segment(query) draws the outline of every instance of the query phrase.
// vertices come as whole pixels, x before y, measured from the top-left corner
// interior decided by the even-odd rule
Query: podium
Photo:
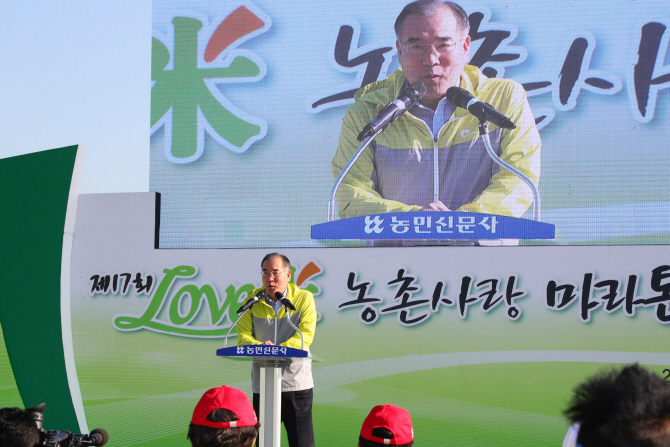
[[[489,240],[512,239],[555,239],[555,225],[532,220],[499,215],[468,212],[416,211],[414,212],[395,212],[354,217],[311,225],[311,240],[419,240],[423,239],[438,240]]]
[[[296,359],[307,358],[317,361],[323,361],[312,357],[308,351],[294,348],[274,345],[258,345],[246,345],[222,348],[217,350],[217,356],[233,358],[250,358],[260,362],[260,391],[259,420],[261,424],[259,435],[259,447],[280,447],[281,409],[281,368]]]

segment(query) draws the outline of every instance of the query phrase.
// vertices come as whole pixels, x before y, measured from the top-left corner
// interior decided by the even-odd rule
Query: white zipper
[[[438,201],[440,196],[439,195],[439,148],[438,144],[440,132],[451,122],[464,118],[464,116],[455,118],[453,116],[448,119],[439,130],[437,134],[433,136],[430,126],[423,120],[410,114],[409,116],[413,119],[423,124],[426,128],[432,137],[433,145],[433,189],[434,187],[433,201]]]
[[[439,153],[438,149],[439,149],[438,145],[439,131],[438,135],[433,138],[434,161],[433,172],[433,181],[434,193],[433,202],[438,201],[440,196],[439,193]]]

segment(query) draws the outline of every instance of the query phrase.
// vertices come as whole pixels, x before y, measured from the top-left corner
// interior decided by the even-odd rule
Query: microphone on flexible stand
[[[373,141],[389,124],[397,119],[406,111],[419,101],[426,93],[427,89],[425,85],[419,81],[417,81],[401,92],[396,99],[383,108],[363,129],[357,137],[358,141],[365,140],[350,159],[337,178],[332,188],[328,203],[328,222],[333,222],[335,214],[335,197],[338,189],[344,178],[351,169],[361,154]]]
[[[302,333],[298,327],[296,327],[292,321],[288,312],[289,309],[295,311],[296,309],[292,302],[287,298],[283,297],[283,295],[279,292],[275,292],[275,298],[281,302],[284,306],[286,310],[287,318],[288,322],[299,334],[301,338],[301,349],[304,350],[304,337]]]
[[[450,87],[446,93],[446,98],[458,107],[465,108],[473,115],[479,119],[479,131],[485,145],[486,151],[493,161],[506,170],[515,175],[525,183],[530,189],[534,197],[533,208],[533,220],[540,221],[540,195],[537,186],[531,181],[529,177],[500,158],[495,152],[492,147],[488,133],[488,121],[503,129],[513,129],[517,127],[510,119],[503,114],[499,112],[492,106],[479,100],[466,90],[458,87]]]
[[[275,298],[279,301],[287,308],[293,311],[297,310],[296,309],[292,302],[287,298],[283,297],[283,296],[280,292],[276,292],[275,294]]]
[[[260,291],[256,294],[256,295],[247,301],[244,305],[240,307],[237,311],[238,314],[245,312],[255,305],[258,302],[265,296],[265,291],[264,289]]]
[[[402,115],[407,110],[419,101],[425,94],[427,90],[426,86],[419,81],[417,81],[402,91],[397,98],[384,107],[363,129],[357,137],[358,141],[362,141],[367,138],[382,130]]]
[[[266,293],[265,289],[261,289],[255,296],[250,299],[240,307],[236,312],[240,315],[237,319],[230,327],[225,336],[224,341],[224,348],[227,348],[227,342],[229,335],[232,330],[246,313],[257,303],[262,299],[263,299]]]
[[[507,129],[513,129],[517,127],[508,117],[497,111],[494,107],[487,103],[482,102],[468,91],[462,88],[456,87],[450,87],[446,93],[446,98],[458,107],[464,108],[481,121],[489,121],[499,127]]]

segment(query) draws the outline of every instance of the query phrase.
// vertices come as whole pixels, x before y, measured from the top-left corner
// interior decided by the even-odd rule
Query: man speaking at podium
[[[337,195],[340,218],[381,213],[415,211],[455,211],[478,212],[520,217],[527,211],[534,198],[530,187],[513,174],[499,167],[489,156],[478,130],[478,120],[465,109],[458,109],[445,97],[449,87],[461,87],[506,116],[517,126],[513,129],[505,129],[492,125],[490,135],[494,151],[506,162],[527,176],[536,186],[540,175],[540,138],[523,86],[511,80],[487,78],[477,67],[466,65],[470,57],[469,21],[466,12],[457,4],[441,0],[420,0],[407,4],[395,21],[396,47],[401,67],[384,80],[367,85],[358,91],[344,118],[337,150],[332,161],[333,174],[336,179],[361,144],[356,137],[378,112],[411,84],[419,81],[427,87],[425,95],[387,128],[361,155],[343,181]]]
[[[264,289],[266,296],[253,306],[241,319],[238,324],[238,345],[253,345],[257,344],[278,345],[301,349],[301,336],[290,324],[281,300],[285,298],[296,308],[290,312],[291,322],[300,329],[304,338],[304,350],[308,349],[314,338],[317,316],[312,293],[289,283],[291,276],[290,262],[287,257],[278,253],[270,253],[264,257],[261,263],[263,288],[250,292],[251,298]],[[312,421],[313,381],[311,369],[311,358],[295,359],[288,365],[282,367],[281,419],[286,429],[289,447],[314,447],[314,437]],[[253,406],[258,418],[260,405],[260,365],[254,360],[252,367]],[[282,295],[278,300],[277,294]]]

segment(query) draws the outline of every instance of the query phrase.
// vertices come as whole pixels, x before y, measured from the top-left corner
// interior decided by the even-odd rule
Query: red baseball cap
[[[213,428],[236,428],[256,425],[257,419],[252,406],[248,398],[244,392],[238,389],[230,387],[225,386],[213,388],[204,393],[194,410],[191,422],[196,425],[206,426]],[[207,417],[213,410],[225,409],[233,412],[238,417],[239,421],[221,422],[207,421]]]
[[[401,445],[409,443],[413,440],[413,430],[410,415],[408,411],[394,405],[390,404],[388,405],[379,405],[374,407],[364,421],[360,434],[364,439],[382,444],[391,445]],[[395,437],[390,439],[380,437],[372,435],[372,430],[381,427],[388,429]]]

